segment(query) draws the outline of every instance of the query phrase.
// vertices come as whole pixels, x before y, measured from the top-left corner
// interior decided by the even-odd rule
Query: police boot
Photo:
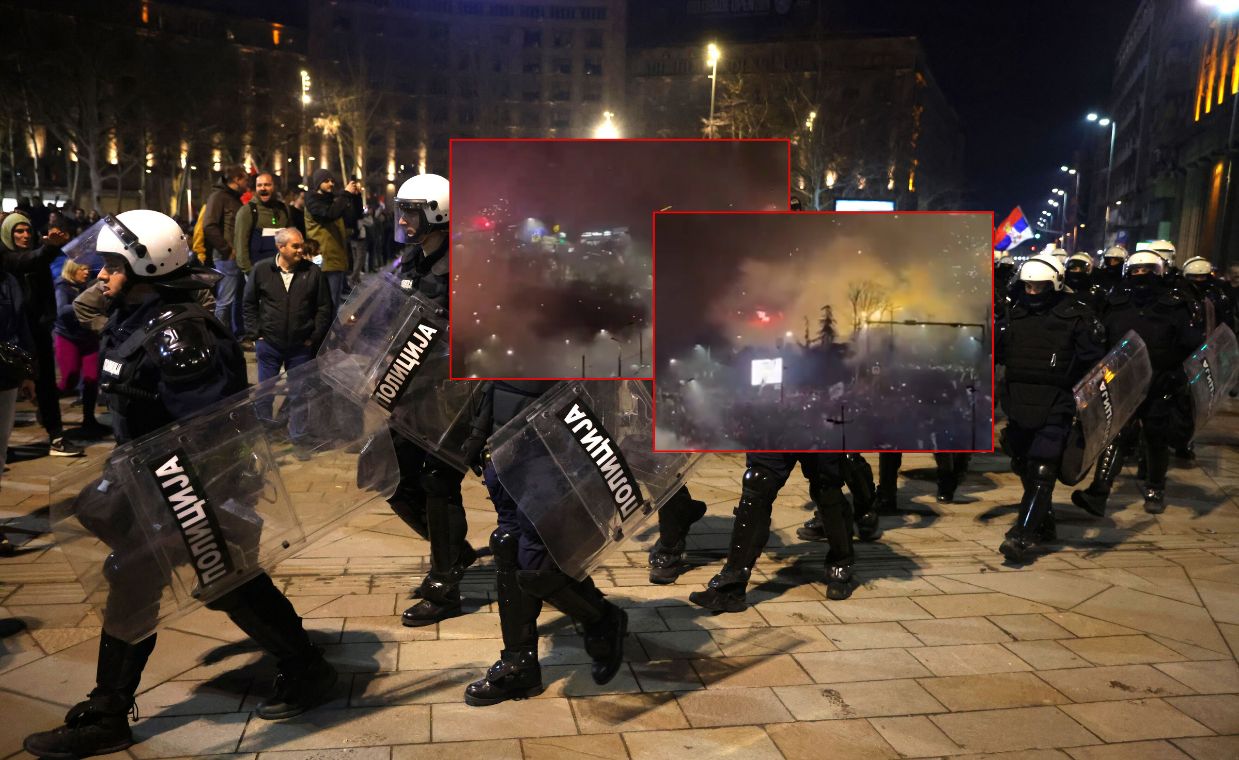
[[[806,541],[824,542],[826,539],[820,518],[819,518],[815,509],[812,517],[796,530],[797,537]]]
[[[938,503],[949,503],[953,501],[956,487],[952,454],[934,453],[933,455],[936,465],[937,499]]]
[[[537,621],[542,604],[540,600],[524,592],[518,581],[518,535],[497,529],[492,533],[490,545],[493,552],[496,570],[496,584],[503,649],[499,660],[488,669],[485,677],[466,686],[465,703],[471,706],[489,706],[513,699],[522,699],[536,696],[544,691],[537,654]]]
[[[255,713],[258,717],[267,720],[283,719],[299,715],[326,700],[338,679],[337,670],[323,658],[322,650],[312,645],[300,618],[288,600],[274,585],[269,576],[263,573],[208,605],[213,609],[224,611],[235,624],[266,651],[277,658],[278,671],[274,681],[274,694],[256,705]]]
[[[431,552],[431,570],[415,593],[422,600],[402,613],[402,624],[407,627],[418,627],[432,624],[461,614],[462,610],[459,586],[466,570],[476,559],[476,553],[466,540],[467,522],[462,502],[457,494],[431,494],[427,498],[427,513]]]
[[[999,550],[1008,561],[1017,564],[1023,564],[1029,551],[1044,541],[1048,536],[1044,524],[1052,509],[1052,494],[1057,476],[1057,466],[1048,462],[1029,462],[1027,472],[1027,483],[1022,500],[1019,521],[1008,533]]]
[[[134,697],[145,665],[155,644],[156,636],[151,635],[134,646],[109,635],[106,631],[101,634],[97,670],[97,685],[87,700],[72,707],[66,715],[64,727],[33,734],[25,738],[23,746],[28,753],[43,758],[79,758],[122,751],[134,743],[128,720],[131,711],[136,712]]]
[[[1166,446],[1148,445],[1146,449],[1146,454],[1148,478],[1144,488],[1145,511],[1150,514],[1162,514],[1165,510],[1164,491],[1170,452]]]
[[[578,581],[565,574],[556,567],[545,570],[520,571],[519,579],[522,590],[550,604],[583,626],[584,648],[594,661],[591,670],[592,679],[599,685],[607,683],[614,678],[623,662],[623,642],[628,630],[628,617],[625,611],[608,601],[590,578]]]
[[[686,569],[684,561],[687,534],[690,527],[704,516],[707,506],[703,501],[692,499],[686,487],[681,487],[658,512],[659,536],[649,553],[650,582],[656,584],[670,584]]]
[[[836,487],[811,485],[811,494],[818,505],[817,513],[829,545],[826,561],[827,577],[827,597],[833,600],[847,599],[854,589],[851,569],[854,559],[852,536],[852,507],[846,496]]]
[[[844,469],[845,481],[852,498],[856,535],[861,541],[868,542],[877,540],[882,534],[877,508],[876,493],[871,466],[859,454],[852,454],[847,456]]]
[[[1195,461],[1196,457],[1194,449],[1194,442],[1189,442],[1185,445],[1180,446],[1175,449],[1174,456],[1182,462],[1189,465]]]
[[[705,590],[690,593],[689,600],[699,606],[717,613],[743,611],[746,607],[745,590],[753,568],[768,540],[773,502],[778,489],[778,480],[773,473],[761,467],[751,467],[744,473],[741,498],[735,510],[728,557],[722,570],[709,581]]]
[[[1104,448],[1095,467],[1094,478],[1088,489],[1073,491],[1071,497],[1073,504],[1085,511],[1100,518],[1105,516],[1105,507],[1115,479],[1122,468],[1123,456],[1123,446],[1117,441]]]
[[[902,459],[902,454],[879,453],[879,478],[876,490],[876,510],[879,515],[894,515],[899,513],[897,502],[897,486],[898,472]]]

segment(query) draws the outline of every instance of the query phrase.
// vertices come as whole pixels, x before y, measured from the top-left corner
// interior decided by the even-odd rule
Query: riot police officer
[[[1052,508],[1052,496],[1074,411],[1071,388],[1104,354],[1104,331],[1091,310],[1082,302],[1063,293],[1064,271],[1062,265],[1048,256],[1037,256],[1025,261],[1018,276],[1023,288],[1007,319],[997,326],[995,363],[1006,366],[1002,403],[1009,420],[1005,438],[1012,460],[1012,468],[1021,478],[1023,489],[1018,519],[1000,546],[1001,553],[1012,563],[1022,563],[1031,548],[1056,539]]]
[[[798,463],[809,484],[809,494],[817,506],[817,510],[829,548],[826,560],[828,598],[837,600],[849,597],[853,587],[852,506],[841,490],[845,482],[845,456],[840,454],[773,454],[748,453],[746,457],[746,470],[742,479],[742,494],[736,508],[728,556],[723,569],[710,580],[705,590],[691,593],[689,598],[694,604],[715,612],[739,612],[746,608],[746,588],[754,566],[768,540],[773,506],[778,493]]]
[[[1068,258],[1065,276],[1065,285],[1080,299],[1095,311],[1099,309],[1106,293],[1093,276],[1093,262],[1092,257],[1085,253],[1077,253]]]
[[[1123,461],[1125,449],[1142,433],[1145,459],[1144,509],[1151,514],[1159,514],[1165,510],[1164,496],[1165,480],[1169,464],[1169,446],[1173,443],[1185,443],[1190,435],[1179,441],[1171,441],[1173,427],[1191,412],[1179,408],[1186,393],[1186,378],[1181,365],[1203,340],[1203,333],[1194,319],[1192,305],[1179,291],[1173,290],[1164,281],[1165,264],[1162,257],[1149,251],[1140,251],[1129,257],[1125,263],[1123,287],[1114,289],[1108,296],[1101,315],[1108,346],[1113,346],[1131,329],[1141,336],[1148,350],[1152,373],[1148,395],[1118,439],[1103,451],[1097,463],[1093,481],[1087,489],[1072,492],[1073,503],[1094,515],[1103,516],[1106,502]]]
[[[534,527],[499,480],[495,468],[484,451],[485,441],[496,430],[515,418],[557,383],[550,381],[496,381],[490,382],[474,415],[473,431],[466,445],[466,457],[481,474],[497,513],[497,526],[490,539],[496,570],[496,584],[503,648],[498,661],[489,668],[485,676],[466,687],[465,702],[472,706],[488,706],[509,700],[535,696],[544,690],[537,653],[537,620],[544,602],[555,607],[583,627],[585,650],[593,660],[591,676],[600,685],[612,680],[621,666],[628,621],[626,612],[607,600],[591,579],[580,581],[564,573],[553,560]]]
[[[1195,257],[1184,263],[1183,272],[1184,279],[1202,302],[1208,301],[1212,308],[1214,325],[1226,325],[1236,330],[1236,306],[1228,291],[1214,272],[1214,268],[1208,260],[1202,257]]]
[[[96,245],[120,288],[102,336],[101,360],[116,442],[123,443],[142,437],[243,390],[248,385],[242,350],[227,328],[195,301],[195,291],[211,287],[221,276],[216,271],[197,267],[183,232],[173,219],[156,211],[136,210],[109,217]],[[92,507],[78,499],[78,518],[114,548],[105,571],[110,580],[106,612],[100,639],[96,683],[88,698],[68,711],[65,726],[26,737],[25,750],[39,757],[80,757],[120,751],[134,743],[127,720],[146,663],[157,641],[154,634],[132,645],[108,632],[135,615],[154,615],[166,579],[154,564],[138,562],[114,541],[135,522],[129,506],[115,489],[95,500],[106,512],[86,514]],[[337,672],[311,643],[294,608],[265,573],[261,573],[206,606],[226,612],[233,622],[279,661],[275,695],[257,705],[256,714],[265,720],[296,716],[323,700],[337,679]],[[107,493],[107,474],[82,492]]]
[[[1128,251],[1122,246],[1116,245],[1108,248],[1104,251],[1102,258],[1102,266],[1096,269],[1094,273],[1094,283],[1100,288],[1102,292],[1106,293],[1121,282],[1123,266],[1128,256]]]
[[[402,624],[411,627],[430,625],[461,613],[460,584],[466,569],[476,560],[476,553],[467,540],[467,523],[461,491],[463,474],[424,451],[420,446],[391,430],[400,472],[400,482],[389,502],[396,514],[420,536],[430,542],[431,570],[411,595],[421,600],[402,613]],[[415,292],[447,311],[450,297],[448,224],[450,220],[449,181],[439,175],[421,174],[404,181],[396,195],[398,239],[402,235],[408,243],[390,269],[402,290]]]

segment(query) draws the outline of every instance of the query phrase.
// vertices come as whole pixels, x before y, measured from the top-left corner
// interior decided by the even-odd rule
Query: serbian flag
[[[1033,231],[1018,205],[1009,215],[995,230],[993,234],[993,249],[1001,251],[1008,250],[1033,237]]]

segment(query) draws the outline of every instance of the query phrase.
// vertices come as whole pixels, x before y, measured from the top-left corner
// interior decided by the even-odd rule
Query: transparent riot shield
[[[439,306],[416,293],[406,294],[391,278],[381,275],[369,278],[341,312],[319,354],[331,368],[326,376],[343,392],[371,403],[390,418],[390,426],[437,458],[465,473],[468,469],[462,446],[470,431],[475,398],[482,389],[482,383],[450,380],[448,317]]]
[[[67,550],[82,559],[71,560],[90,601],[98,605],[108,633],[131,642],[146,637],[162,623],[214,600],[296,552],[373,499],[393,494],[399,476],[394,451],[382,416],[327,383],[320,361],[314,361],[238,394],[191,418],[114,449],[100,473],[73,468],[53,481],[52,520]]]
[[[652,452],[652,401],[647,387],[639,380],[575,381],[558,384],[489,439],[492,462],[500,481],[538,531],[551,556],[564,572],[582,580],[622,541],[633,534],[681,487],[700,455],[659,453]]]
[[[411,308],[409,295],[405,293],[388,273],[376,273],[362,279],[339,309],[335,319],[318,352],[318,356],[326,360],[327,377],[343,391],[361,395],[363,386],[399,334]]]
[[[1136,332],[1130,331],[1072,388],[1076,407],[1074,423],[1063,456],[1059,479],[1066,485],[1075,485],[1085,477],[1105,447],[1115,439],[1146,397],[1152,374],[1146,345]]]
[[[1194,430],[1201,431],[1223,403],[1229,390],[1233,387],[1239,373],[1239,349],[1234,332],[1226,325],[1219,325],[1211,332],[1206,340],[1184,363],[1184,370],[1188,380],[1192,403]]]

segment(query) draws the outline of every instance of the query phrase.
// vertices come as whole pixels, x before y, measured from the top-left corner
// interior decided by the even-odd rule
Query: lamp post
[[[1060,170],[1075,178],[1074,196],[1077,204],[1075,218],[1075,222],[1072,227],[1072,253],[1078,252],[1079,246],[1078,241],[1079,217],[1080,204],[1081,200],[1080,191],[1080,172],[1075,168],[1065,165],[1061,165]]]
[[[306,129],[305,125],[306,113],[306,107],[313,101],[310,94],[311,80],[309,72],[304,69],[300,71],[301,87],[300,101],[301,107],[298,139],[299,173],[304,184],[306,171]]]
[[[603,114],[603,121],[595,128],[594,137],[600,139],[616,139],[620,137],[618,129],[614,122],[614,113],[606,110]]]
[[[1110,203],[1111,183],[1117,122],[1109,117],[1101,116],[1095,112],[1089,112],[1086,117],[1086,121],[1094,123],[1103,128],[1110,127],[1109,154],[1106,175],[1105,206],[1105,214],[1103,226],[1103,236],[1101,242],[1102,247],[1106,247],[1110,220]]]
[[[712,72],[710,76],[711,82],[711,94],[709,118],[709,135],[710,139],[715,138],[716,134],[714,120],[715,97],[717,78],[717,66],[718,62],[721,57],[721,51],[715,43],[710,43],[707,47],[707,61],[711,68]]]

